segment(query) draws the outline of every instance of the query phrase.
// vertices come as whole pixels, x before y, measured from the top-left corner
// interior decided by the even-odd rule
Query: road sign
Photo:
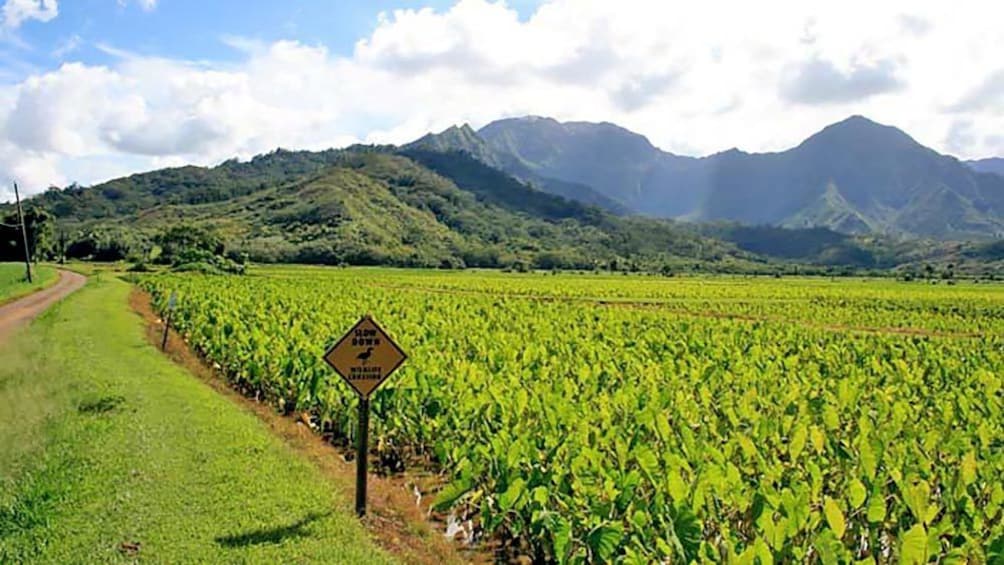
[[[371,393],[383,383],[385,379],[403,363],[407,356],[400,348],[371,317],[365,316],[325,353],[324,359],[358,394],[361,398],[368,399]]]
[[[366,315],[325,353],[324,359],[359,395],[358,415],[357,450],[356,456],[357,464],[356,511],[360,517],[365,515],[366,507],[366,480],[368,451],[369,396],[377,388],[403,363],[407,356],[376,323],[370,316]]]

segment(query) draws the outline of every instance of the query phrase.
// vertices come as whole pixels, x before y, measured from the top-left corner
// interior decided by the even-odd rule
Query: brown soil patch
[[[483,546],[466,547],[443,536],[445,525],[429,512],[429,505],[434,497],[430,492],[439,481],[428,473],[404,474],[387,476],[368,476],[367,514],[361,521],[377,544],[406,563],[441,565],[449,563],[492,563],[495,559],[489,548]],[[306,457],[340,490],[347,501],[354,501],[355,475],[354,451],[337,447],[326,441],[309,427],[300,416],[282,416],[266,405],[244,396],[235,390],[192,349],[179,334],[170,330],[165,353],[171,360],[180,365],[239,407],[255,415],[289,446]],[[146,332],[149,342],[159,348],[163,335],[164,323],[153,310],[149,295],[134,287],[129,299],[130,305],[146,322]],[[422,493],[422,504],[416,504],[415,487]],[[375,470],[377,462],[371,459],[370,468]]]
[[[58,279],[55,283],[20,298],[4,303],[0,308],[0,342],[17,328],[27,323],[39,315],[52,305],[84,286],[87,277],[70,271],[58,270]]]

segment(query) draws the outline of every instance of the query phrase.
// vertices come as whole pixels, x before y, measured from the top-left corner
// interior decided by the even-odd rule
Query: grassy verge
[[[350,506],[315,468],[272,435],[253,415],[242,411],[165,358],[145,341],[140,319],[125,308],[130,286],[106,275],[98,276],[84,289],[52,309],[0,349],[0,477],[0,562],[74,563],[147,561],[170,563],[197,562],[270,562],[379,563],[391,560],[376,548],[352,514]]]
[[[22,296],[55,283],[57,279],[57,273],[53,268],[43,265],[33,265],[32,269],[33,277],[33,283],[28,283],[24,278],[25,268],[23,263],[0,263],[0,305],[4,304]]]

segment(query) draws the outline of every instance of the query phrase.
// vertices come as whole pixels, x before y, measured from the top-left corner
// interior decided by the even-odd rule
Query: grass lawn
[[[0,347],[0,524],[0,563],[38,562],[57,563],[159,562],[380,563],[392,560],[375,546],[351,512],[351,505],[316,468],[277,439],[260,422],[160,355],[145,339],[141,320],[127,308],[129,285],[106,274],[93,277],[87,287],[56,306]]]
[[[16,298],[49,285],[56,281],[57,273],[53,268],[43,265],[32,265],[33,282],[29,284],[24,278],[25,268],[23,263],[0,263],[0,305]]]

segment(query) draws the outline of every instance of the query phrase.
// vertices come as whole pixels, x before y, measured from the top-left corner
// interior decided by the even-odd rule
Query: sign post
[[[369,396],[408,358],[403,351],[369,315],[365,315],[339,340],[325,353],[324,359],[354,390],[359,397],[357,441],[356,514],[361,517],[366,514],[366,492],[369,414]]]
[[[356,514],[361,517],[365,515],[366,510],[367,486],[368,446],[369,400],[364,397],[360,397],[358,405],[358,423],[356,453],[357,469],[355,506]]]
[[[165,351],[168,337],[171,318],[173,311],[176,305],[177,297],[176,292],[172,292],[168,301],[168,308],[165,317],[165,325],[162,340],[162,346],[161,344],[162,351]]]

